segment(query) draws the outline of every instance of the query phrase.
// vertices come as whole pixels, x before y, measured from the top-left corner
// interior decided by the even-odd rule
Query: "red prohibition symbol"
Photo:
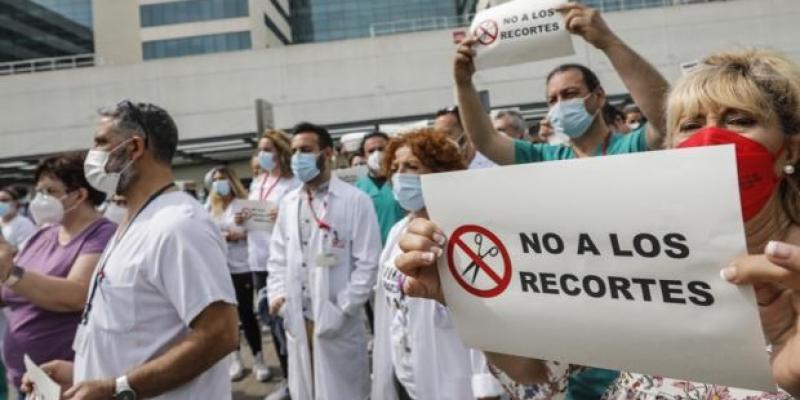
[[[503,293],[510,283],[512,271],[510,259],[507,249],[495,234],[485,228],[475,225],[464,225],[454,231],[448,244],[447,251],[447,258],[450,271],[460,286],[473,295],[485,298],[493,298]],[[480,273],[484,273],[494,284],[488,289],[478,288],[475,282]],[[457,247],[467,256],[468,264],[460,266],[456,264],[454,255]],[[477,252],[470,247],[467,243],[473,243],[477,248]],[[487,261],[491,261],[495,268],[490,265]],[[502,274],[498,274],[498,270],[502,271]]]
[[[499,34],[499,29],[498,25],[495,21],[487,19],[479,24],[475,31],[474,35],[477,39],[482,45],[489,45],[495,42]]]

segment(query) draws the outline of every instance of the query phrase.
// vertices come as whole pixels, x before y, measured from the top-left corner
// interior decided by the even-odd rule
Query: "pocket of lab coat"
[[[88,318],[96,318],[95,323],[101,329],[113,332],[123,333],[128,332],[134,327],[136,320],[136,308],[134,282],[128,283],[111,284],[107,282],[103,282],[98,285],[97,292],[92,303],[92,309]]]
[[[337,306],[330,301],[326,300],[323,304],[323,309],[316,324],[317,328],[317,336],[325,338],[334,337],[341,329],[346,318],[345,313]]]

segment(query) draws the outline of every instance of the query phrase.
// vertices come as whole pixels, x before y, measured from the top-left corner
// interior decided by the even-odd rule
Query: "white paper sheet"
[[[28,375],[34,384],[34,392],[27,395],[26,400],[60,400],[61,390],[60,386],[50,378],[48,374],[46,373],[33,362],[27,354],[24,357],[24,362],[26,369]]]
[[[490,351],[757,390],[775,391],[752,287],[738,287],[723,281],[718,272],[746,250],[733,146],[710,147],[561,161],[423,176],[424,195],[429,214],[448,236],[449,244],[438,266],[444,293],[456,327],[467,346]]]

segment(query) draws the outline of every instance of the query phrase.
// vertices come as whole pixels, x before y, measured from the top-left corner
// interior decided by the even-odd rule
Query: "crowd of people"
[[[178,144],[178,129],[167,111],[155,105],[125,101],[102,111],[89,153],[67,153],[44,159],[36,169],[31,202],[15,187],[0,189],[0,301],[5,319],[2,358],[8,380],[21,399],[36,388],[22,361],[26,354],[62,387],[64,399],[231,399],[231,383],[245,375],[239,339],[242,335],[253,358],[253,374],[261,381],[275,379],[267,364],[277,361],[285,380],[266,399],[324,400],[385,399],[785,399],[800,395],[800,173],[800,67],[779,53],[754,49],[711,54],[671,86],[654,67],[616,36],[597,11],[575,3],[560,7],[567,29],[605,54],[635,102],[622,109],[612,106],[596,73],[581,64],[564,64],[551,71],[546,80],[547,115],[530,134],[525,119],[515,109],[486,114],[473,81],[475,40],[467,37],[456,50],[453,68],[458,105],[439,110],[431,126],[392,136],[379,132],[367,133],[348,165],[366,165],[368,174],[351,185],[336,177],[334,166],[335,140],[324,126],[303,122],[287,133],[270,129],[260,137],[252,161],[256,174],[247,188],[231,167],[217,166],[208,173],[208,196],[203,202],[176,187],[171,162]],[[735,144],[748,253],[720,272],[732,285],[754,284],[774,377],[779,386],[772,392],[760,392],[476,350],[465,346],[452,323],[436,266],[448,239],[428,214],[420,177],[424,174],[719,144]],[[269,229],[250,228],[254,215],[243,210],[245,201],[265,204]],[[262,343],[262,332],[268,331],[278,360],[270,360]]]

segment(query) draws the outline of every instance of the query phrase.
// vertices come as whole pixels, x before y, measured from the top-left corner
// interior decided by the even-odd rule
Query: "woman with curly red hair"
[[[391,229],[380,261],[375,303],[375,345],[373,353],[373,380],[372,399],[476,399],[472,389],[473,375],[469,350],[458,337],[445,307],[433,300],[407,297],[402,291],[403,275],[395,268],[394,259],[401,252],[397,241],[413,218],[428,218],[419,178],[424,174],[462,170],[467,169],[457,144],[444,133],[430,129],[419,129],[391,140],[386,148],[382,168],[391,181],[393,192],[398,202],[410,214]]]

